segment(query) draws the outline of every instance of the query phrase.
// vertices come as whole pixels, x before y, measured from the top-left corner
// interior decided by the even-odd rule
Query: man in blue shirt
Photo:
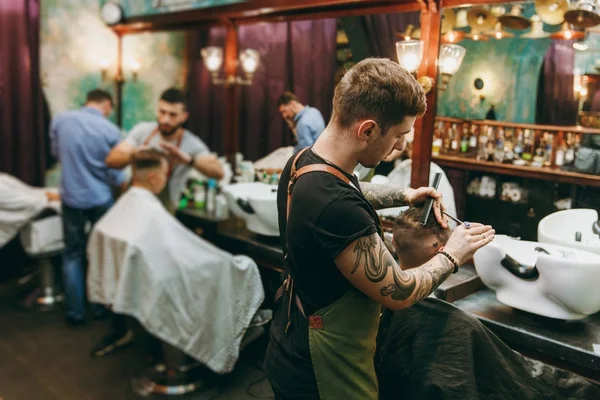
[[[96,89],[89,92],[84,107],[79,110],[60,113],[53,118],[50,129],[51,153],[60,161],[62,169],[60,187],[62,202],[62,213],[65,248],[63,258],[63,267],[64,287],[67,300],[67,322],[73,325],[83,324],[86,320],[85,271],[85,252],[87,236],[86,228],[88,224],[94,225],[113,204],[113,195],[112,188],[124,184],[124,174],[120,171],[108,168],[104,161],[110,151],[119,141],[121,136],[119,128],[107,119],[112,111],[113,105],[111,95],[105,91]],[[103,310],[99,307],[93,306],[92,311],[95,316],[100,316]]]
[[[313,145],[321,133],[325,128],[325,122],[321,113],[318,109],[301,104],[293,92],[287,91],[281,95],[277,102],[278,109],[284,119],[295,135],[297,143],[293,152],[297,152],[302,149]]]

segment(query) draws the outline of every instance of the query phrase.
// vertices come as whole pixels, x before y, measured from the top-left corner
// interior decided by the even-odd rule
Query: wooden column
[[[224,137],[224,151],[235,172],[235,154],[238,149],[238,119],[239,103],[237,93],[237,85],[235,81],[237,75],[238,59],[238,37],[237,26],[228,20],[224,56],[224,65],[227,82],[226,83]]]
[[[116,74],[114,79],[115,89],[116,122],[119,127],[122,128],[123,106],[123,87],[124,83],[123,66],[123,36],[120,34],[118,34],[117,40],[117,56],[116,65],[117,69]]]
[[[427,110],[424,116],[415,122],[415,134],[413,142],[412,157],[411,187],[415,188],[429,185],[430,166],[437,95],[437,62],[440,45],[441,15],[439,7],[439,0],[419,0],[421,7],[420,25],[421,37],[424,47],[424,56],[418,72],[418,76],[427,76],[433,78],[434,83],[433,87],[427,95]]]

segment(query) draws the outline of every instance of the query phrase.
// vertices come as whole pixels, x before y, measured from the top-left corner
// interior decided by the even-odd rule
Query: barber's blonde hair
[[[450,228],[444,228],[438,223],[432,210],[430,215],[425,225],[421,224],[422,216],[424,211],[424,207],[410,207],[394,220],[393,233],[394,244],[398,252],[405,251],[409,251],[414,248],[414,244],[428,237],[433,236],[439,241],[439,245],[445,245],[451,234]]]
[[[156,168],[160,166],[163,160],[167,160],[166,154],[158,149],[152,148],[148,148],[146,149],[141,149],[134,152],[132,159],[132,168],[135,170],[140,170],[151,169]]]
[[[378,58],[368,58],[361,61],[348,70],[336,87],[333,100],[333,117],[345,130],[358,121],[366,119],[373,119],[378,123],[384,135],[389,127],[402,123],[406,116],[422,116],[425,112],[427,107],[425,93],[422,87],[414,77],[397,63],[388,59]]]

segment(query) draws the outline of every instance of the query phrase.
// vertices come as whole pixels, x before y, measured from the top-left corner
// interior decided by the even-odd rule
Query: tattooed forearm
[[[387,268],[386,264],[382,262],[386,248],[382,245],[377,253],[378,235],[371,235],[359,238],[353,251],[356,253],[356,262],[350,274],[354,274],[361,263],[364,265],[366,276],[373,282],[379,282],[387,275]]]
[[[392,299],[400,301],[406,300],[410,298],[411,302],[415,303],[430,295],[451,273],[453,269],[453,265],[445,260],[438,257],[437,261],[441,261],[441,264],[435,261],[413,269],[402,271],[398,265],[392,265],[395,290],[390,293],[391,287],[383,287],[380,292],[382,296],[391,295]]]
[[[361,182],[360,185],[363,192],[368,201],[372,204],[375,209],[380,209],[394,207],[398,207],[408,205],[403,191],[398,188],[383,185]]]
[[[427,264],[420,267],[404,271],[399,266],[376,235],[359,238],[354,249],[356,256],[356,262],[350,274],[355,274],[359,266],[363,266],[366,277],[373,283],[381,282],[388,274],[388,270],[392,271],[392,282],[386,284],[380,290],[381,297],[390,296],[393,300],[413,304],[430,295],[452,272],[454,266],[444,257],[437,257]]]

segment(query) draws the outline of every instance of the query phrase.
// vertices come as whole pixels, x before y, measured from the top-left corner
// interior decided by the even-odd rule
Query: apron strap
[[[324,172],[333,175],[347,184],[354,186],[348,177],[337,169],[327,164],[312,164],[297,169],[297,164],[300,157],[308,148],[306,148],[297,153],[292,164],[291,169],[290,178],[288,184],[286,215],[286,222],[288,220],[291,208],[292,196],[292,190],[298,178],[308,173],[317,172]],[[290,273],[288,274],[281,287],[276,291],[275,298],[276,302],[287,292],[289,296],[287,314],[288,319],[285,331],[287,333],[291,324],[291,319],[292,301],[294,300],[295,305],[304,317],[307,318],[302,304],[298,296],[294,292],[294,281]],[[322,322],[319,317],[308,316],[309,325],[318,329],[322,329]],[[286,247],[286,253],[284,256],[287,260],[287,244]]]

